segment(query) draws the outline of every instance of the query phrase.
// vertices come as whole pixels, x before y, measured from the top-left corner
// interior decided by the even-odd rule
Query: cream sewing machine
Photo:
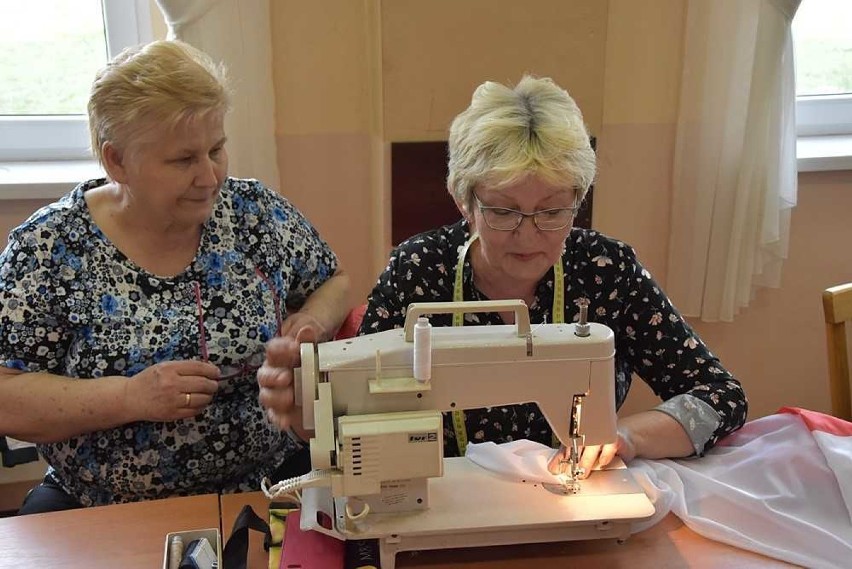
[[[296,401],[301,401],[304,427],[316,433],[309,443],[313,471],[295,483],[279,485],[280,492],[302,488],[302,526],[343,539],[380,538],[381,567],[393,569],[396,551],[603,538],[627,539],[631,522],[650,518],[655,509],[618,458],[610,468],[593,472],[589,478],[580,480],[577,458],[582,446],[613,442],[616,438],[614,382],[614,338],[611,329],[596,323],[530,325],[527,307],[522,301],[491,301],[483,302],[411,304],[404,328],[356,338],[301,346],[302,368],[297,373]],[[522,483],[498,476],[465,458],[443,458],[442,412],[513,404],[535,401],[562,443],[570,450],[561,484]],[[514,311],[515,325],[429,328],[425,323],[424,314]],[[330,529],[317,521],[323,512],[332,522]]]

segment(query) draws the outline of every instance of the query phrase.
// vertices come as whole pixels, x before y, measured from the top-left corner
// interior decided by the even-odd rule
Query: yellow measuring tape
[[[560,324],[564,323],[564,271],[561,258],[553,267],[554,271],[554,294],[552,307],[553,323]],[[471,245],[479,236],[475,232],[463,246],[455,269],[453,302],[464,302],[463,275],[463,269],[466,256]],[[465,456],[468,440],[465,424],[465,416],[464,411],[452,411],[452,418],[453,426],[455,433],[459,456]],[[453,316],[453,326],[464,326],[464,315],[456,312]],[[554,446],[558,446],[559,442],[554,433],[552,441]]]

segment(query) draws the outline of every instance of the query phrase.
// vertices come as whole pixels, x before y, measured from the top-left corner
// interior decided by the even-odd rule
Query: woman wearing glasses
[[[573,219],[595,175],[595,159],[581,113],[570,95],[550,80],[526,77],[513,89],[488,81],[475,91],[470,106],[455,119],[450,130],[448,188],[462,216],[459,222],[412,237],[396,248],[370,296],[360,334],[369,334],[402,326],[409,303],[429,301],[522,299],[528,304],[532,323],[577,321],[581,304],[587,305],[590,320],[608,325],[616,335],[616,407],[621,407],[635,372],[664,400],[656,409],[619,419],[619,438],[615,445],[585,448],[581,463],[587,473],[596,462],[605,465],[617,454],[628,461],[636,456],[654,458],[699,455],[746,421],[747,402],[742,388],[691,329],[626,244],[591,230],[572,228]],[[525,438],[551,445],[552,433],[535,404],[465,411],[458,430],[450,414],[445,415],[445,455],[463,455],[468,442],[502,442]],[[463,325],[501,324],[513,322],[513,313],[465,314]],[[452,315],[434,315],[432,325],[453,326]]]
[[[224,121],[229,99],[222,70],[205,55],[181,42],[162,41],[125,51],[100,71],[93,84],[88,107],[93,148],[108,177],[83,182],[58,202],[42,208],[12,232],[7,248],[0,256],[0,432],[36,443],[49,468],[45,481],[30,494],[20,512],[27,513],[203,493],[257,489],[262,476],[282,477],[274,471],[291,461],[298,445],[265,418],[255,374],[263,359],[265,342],[278,335],[328,339],[346,315],[348,282],[333,252],[303,215],[285,199],[256,180],[229,178]]]

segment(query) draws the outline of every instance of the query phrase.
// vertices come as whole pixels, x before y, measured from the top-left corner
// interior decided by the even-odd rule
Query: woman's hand
[[[626,428],[618,427],[616,442],[602,445],[590,445],[583,448],[581,453],[580,466],[583,470],[582,478],[587,478],[589,474],[596,466],[601,468],[610,464],[617,454],[626,464],[635,458],[637,453],[636,448]]]
[[[304,324],[299,329],[294,326],[287,328],[286,336],[272,339],[266,346],[266,358],[263,365],[258,371],[257,376],[259,387],[259,402],[266,409],[269,422],[281,430],[285,430],[291,427],[299,429],[301,420],[299,410],[295,405],[294,378],[294,368],[301,366],[300,353],[300,345],[307,342],[314,343],[319,340],[322,327],[311,316],[299,320]],[[300,313],[296,313],[286,319],[285,324],[295,318]]]
[[[283,338],[291,338],[300,342],[311,342],[315,343],[330,340],[332,335],[320,322],[315,316],[308,312],[304,311],[294,312],[289,314],[282,324],[279,336]],[[298,359],[299,354],[297,349],[295,355]],[[298,360],[295,366],[298,367]]]
[[[615,443],[609,443],[602,445],[589,445],[582,448],[579,464],[582,470],[581,478],[586,479],[595,467],[604,467],[611,463],[616,455],[620,456],[625,463],[629,462],[636,457],[636,448],[628,432],[627,428],[619,426]],[[560,463],[569,459],[569,452],[563,444],[550,460],[548,464],[548,470],[555,475],[560,472]]]
[[[199,414],[211,401],[218,388],[218,384],[215,380],[220,373],[217,367],[209,363],[197,361],[171,361],[153,365],[134,376],[127,383],[125,398],[130,417],[139,420],[162,422],[188,418]]]

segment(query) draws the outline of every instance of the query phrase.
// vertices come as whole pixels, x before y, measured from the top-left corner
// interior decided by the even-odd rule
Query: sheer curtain
[[[706,321],[732,321],[738,310],[748,305],[758,287],[780,287],[781,265],[787,254],[791,209],[796,205],[797,175],[795,148],[795,96],[791,22],[801,0],[688,0],[683,69],[675,147],[667,291],[684,314]]]
[[[275,121],[269,0],[156,0],[169,28],[168,38],[186,41],[226,65],[233,93],[232,109],[225,123],[231,175],[258,179],[276,190],[280,184],[275,136]]]

